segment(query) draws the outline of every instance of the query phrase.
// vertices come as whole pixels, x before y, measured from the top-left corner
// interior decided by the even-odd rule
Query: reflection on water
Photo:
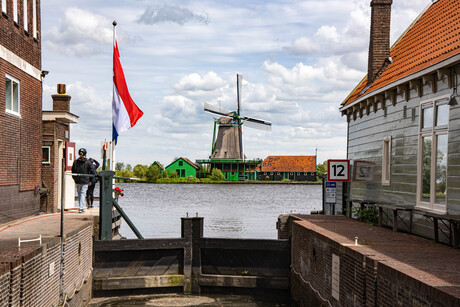
[[[244,228],[242,221],[235,218],[227,218],[229,219],[221,218],[217,218],[212,220],[210,225],[208,225],[208,229],[211,231],[220,232],[227,232],[234,233],[241,232],[245,229]]]
[[[204,217],[204,235],[208,237],[253,238],[275,239],[277,237],[276,224],[277,219],[280,214],[289,212],[308,213],[313,210],[321,210],[321,185],[273,184],[157,184],[135,183],[119,183],[118,186],[124,189],[125,196],[119,199],[119,203],[145,238],[163,238],[180,237],[180,217],[191,216],[195,216],[197,212],[200,217]],[[136,238],[126,223],[122,223],[121,229],[122,235],[128,238]]]

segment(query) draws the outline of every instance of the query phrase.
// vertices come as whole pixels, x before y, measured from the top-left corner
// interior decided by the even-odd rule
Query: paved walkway
[[[61,219],[60,213],[53,214],[44,214],[25,218],[0,225],[0,258],[11,256],[24,254],[39,247],[39,241],[21,243],[21,248],[18,247],[18,237],[22,240],[33,239],[37,239],[41,234],[42,240],[42,244],[55,241],[59,242]],[[84,225],[93,220],[93,216],[98,216],[99,212],[99,208],[85,209],[85,213],[79,214],[77,210],[73,210],[65,211],[64,218],[64,232],[65,236],[69,236],[79,229]]]
[[[395,232],[389,229],[373,226],[342,216],[304,215],[294,215],[302,220],[298,224],[325,236],[372,259],[382,262],[386,265],[428,285],[441,290],[455,297],[460,298],[460,249],[455,249],[446,245],[433,243],[434,241],[405,233]],[[358,246],[354,245],[356,236],[358,239]]]

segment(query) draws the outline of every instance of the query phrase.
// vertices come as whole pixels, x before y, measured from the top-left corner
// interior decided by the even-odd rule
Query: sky
[[[145,114],[132,129],[119,136],[115,161],[133,165],[144,164],[148,165],[157,160],[166,166],[177,157],[186,157],[192,160],[209,158],[211,149],[214,115],[203,112],[203,103],[207,102],[231,111],[236,110],[236,74],[243,75],[241,99],[241,114],[270,121],[272,125],[272,132],[243,127],[244,152],[248,159],[265,158],[269,155],[314,155],[317,149],[318,161],[346,158],[346,118],[339,114],[340,104],[367,73],[367,66],[370,20],[370,0],[244,1],[237,0],[223,1],[81,0],[46,0],[41,2],[42,30],[42,69],[49,71],[43,83],[43,110],[52,110],[51,95],[56,93],[56,84],[66,84],[68,93],[71,97],[71,112],[79,116],[78,124],[71,125],[70,136],[77,148],[86,147],[89,157],[100,158],[101,142],[112,139],[112,83],[113,20],[117,21],[116,31],[121,61],[131,97]],[[395,41],[432,0],[393,0],[391,22],[391,43]]]

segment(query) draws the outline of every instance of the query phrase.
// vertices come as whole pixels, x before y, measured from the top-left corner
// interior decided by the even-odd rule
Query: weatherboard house
[[[446,0],[432,1],[390,49],[389,45],[391,0],[374,0],[370,3],[372,8],[368,74],[341,104],[340,111],[348,120],[348,157],[353,165],[351,188],[351,200],[363,203],[388,204],[385,210],[392,210],[409,224],[408,230],[424,236],[437,236],[438,220],[445,222],[448,227],[457,225],[455,219],[460,213],[460,98],[457,93],[460,58],[460,6],[458,0]],[[446,238],[439,239],[452,240],[452,230],[445,228]],[[387,224],[394,224],[391,218]]]
[[[286,179],[298,181],[316,181],[316,156],[268,156],[263,162],[258,176],[259,180],[269,180],[273,181]]]
[[[180,157],[167,166],[165,167],[166,171],[173,172],[177,173],[178,177],[181,178],[187,178],[191,176],[195,178],[200,176],[199,175],[200,167],[195,164],[188,159],[183,157]]]

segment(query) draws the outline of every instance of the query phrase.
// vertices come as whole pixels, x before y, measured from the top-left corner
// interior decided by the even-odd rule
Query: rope
[[[291,264],[291,269],[305,284],[309,285],[309,286],[319,297],[322,301],[327,302],[330,307],[332,307],[332,305],[329,300],[326,299],[322,297],[321,293],[318,290],[314,289],[313,285],[308,281],[305,280],[301,274],[296,271],[292,265]]]
[[[69,301],[75,296],[75,294],[81,290],[83,286],[88,280],[91,276],[93,269],[92,267],[91,267],[87,277],[83,278],[79,286],[74,289],[72,294],[69,297],[68,293],[65,293],[64,297],[62,301],[63,302],[59,302],[59,305],[63,307],[67,306],[71,306],[66,302]]]

